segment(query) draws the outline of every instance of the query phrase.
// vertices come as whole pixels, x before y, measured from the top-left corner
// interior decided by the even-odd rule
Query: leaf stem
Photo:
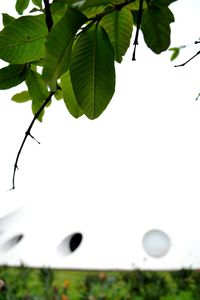
[[[53,25],[53,19],[51,13],[50,5],[49,0],[43,0],[45,8],[46,23],[48,30],[49,31],[50,31]]]

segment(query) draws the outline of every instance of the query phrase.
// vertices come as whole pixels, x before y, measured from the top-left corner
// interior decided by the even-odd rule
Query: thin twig
[[[200,95],[200,92],[195,99],[197,101],[199,99]]]
[[[136,59],[136,48],[138,44],[139,31],[141,24],[142,19],[143,7],[143,0],[140,0],[139,7],[137,22],[137,27],[135,36],[134,43],[133,42],[134,47],[132,59],[134,62]]]
[[[15,183],[16,171],[18,168],[18,164],[19,158],[23,149],[23,148],[28,136],[29,136],[35,140],[39,143],[32,135],[31,132],[31,130],[35,122],[42,112],[45,107],[50,101],[52,97],[55,93],[56,92],[50,92],[49,96],[46,98],[44,102],[40,108],[36,113],[27,130],[25,133],[25,135],[18,152],[16,158],[14,165],[13,175],[12,182],[12,186],[11,190],[15,189]]]
[[[16,171],[18,168],[18,162],[22,151],[26,141],[29,135],[32,139],[33,139],[39,144],[41,143],[37,140],[35,138],[31,133],[31,130],[35,122],[42,112],[46,105],[50,102],[52,97],[55,93],[56,92],[50,92],[49,96],[47,97],[42,105],[36,113],[27,130],[25,133],[25,135],[17,154],[16,159],[14,165],[13,175],[12,180],[12,186],[11,190],[15,189],[15,183]],[[45,8],[46,22],[46,26],[47,24],[48,31],[50,31],[53,25],[53,19],[51,13],[50,7],[49,0],[43,0]]]
[[[181,64],[173,66],[175,67],[179,67],[184,66],[192,60],[197,56],[200,54],[200,51],[198,51],[198,52],[185,62]]]

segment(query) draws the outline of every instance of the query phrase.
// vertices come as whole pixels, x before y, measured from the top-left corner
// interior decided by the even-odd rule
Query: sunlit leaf
[[[31,97],[28,91],[25,91],[18,93],[12,96],[12,100],[18,103],[23,103],[28,101],[31,100]]]
[[[31,70],[30,70],[27,77],[26,84],[27,84],[29,93],[32,99],[32,110],[34,115],[38,110],[39,110],[43,103],[46,98],[47,98],[49,93],[48,92],[47,86],[43,79],[42,80],[42,76],[35,71]],[[42,121],[42,117],[44,113],[44,110],[43,113],[39,116],[38,120],[41,121]]]
[[[99,23],[103,26],[107,33],[111,43],[112,43],[115,53],[115,60],[120,63],[130,44],[131,34],[132,36],[133,22],[133,18],[131,13],[129,9],[124,8],[120,10],[115,10],[114,12],[110,13],[103,17],[102,21]]]
[[[15,7],[17,12],[18,12],[18,14],[22,15],[25,9],[28,7],[30,0],[17,0],[16,3]]]
[[[66,106],[68,110],[71,114],[73,116],[76,118],[77,118],[84,114],[83,113],[82,110],[79,105],[74,94],[69,71],[66,72],[66,73],[61,76],[61,85],[63,93],[63,98]]]
[[[72,62],[70,70],[71,79],[74,93],[79,104],[86,116],[91,119],[97,118],[104,110],[106,108],[112,97],[115,89],[115,80],[114,57],[114,50],[104,29],[98,25],[94,25],[84,32],[81,33],[73,49]]]
[[[76,33],[82,24],[86,21],[86,17],[81,13],[73,9],[68,8],[65,14],[62,18],[55,26],[50,33],[47,40],[46,47],[46,55],[44,63],[43,77],[52,88],[52,89],[56,89],[56,82],[60,75],[66,72],[69,67],[69,63],[71,58],[71,52],[72,46],[74,39]]]
[[[15,20],[3,29],[0,33],[0,58],[4,60],[13,64],[21,64],[29,62],[40,59],[44,57],[44,45],[46,37],[48,33],[44,15],[40,15],[36,16],[25,16]]]
[[[27,75],[28,74],[26,65],[22,64],[24,65],[9,65],[1,69],[0,70],[0,89],[8,89],[18,85],[26,79]]]

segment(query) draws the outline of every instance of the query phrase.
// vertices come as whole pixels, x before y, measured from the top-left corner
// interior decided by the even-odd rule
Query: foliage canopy
[[[175,20],[169,6],[174,0],[53,0],[51,4],[46,0],[16,0],[16,10],[20,16],[31,5],[35,7],[26,15],[16,19],[8,14],[3,13],[3,29],[0,33],[0,58],[9,64],[0,70],[0,89],[8,89],[17,85],[24,81],[27,86],[27,90],[13,96],[12,100],[20,103],[30,100],[32,101],[32,110],[35,115],[41,107],[51,103],[50,93],[58,99],[63,99],[70,114],[77,118],[85,114],[89,119],[95,119],[103,112],[111,100],[115,90],[115,62],[121,63],[131,41],[132,31],[136,31],[135,37],[133,61],[135,57],[135,49],[138,42],[138,35],[141,28],[146,44],[156,55],[169,48],[170,42],[170,23]],[[44,108],[36,118],[41,121],[44,113]]]
[[[115,91],[115,62],[121,63],[126,52],[130,45],[132,32],[135,31],[132,60],[136,59],[136,47],[138,43],[139,32],[142,31],[146,45],[155,53],[159,54],[168,49],[170,42],[170,24],[175,21],[169,5],[177,0],[55,0],[51,1],[47,0],[16,0],[15,8],[20,17],[16,18],[5,13],[2,15],[4,28],[0,33],[0,58],[8,64],[0,70],[0,89],[8,89],[25,82],[27,89],[13,96],[12,100],[19,103],[31,101],[34,116],[26,132],[16,157],[13,174],[12,189],[15,189],[15,175],[18,168],[18,160],[28,136],[35,139],[31,134],[31,130],[36,120],[42,121],[45,108],[50,105],[53,97],[58,100],[63,100],[69,112],[73,117],[78,118],[84,115],[91,119],[99,117],[108,105]],[[26,9],[30,10],[28,14],[23,15]],[[31,11],[28,5],[32,6]]]

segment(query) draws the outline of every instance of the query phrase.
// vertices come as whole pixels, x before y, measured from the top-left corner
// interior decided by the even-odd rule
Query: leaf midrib
[[[95,115],[96,108],[95,105],[95,82],[96,70],[95,66],[96,58],[96,53],[97,37],[97,29],[98,23],[95,27],[94,43],[93,46],[93,73],[92,71],[93,76],[92,80],[93,92],[93,115]]]
[[[2,49],[14,47],[22,45],[28,43],[32,43],[32,42],[46,38],[48,34],[44,34],[46,35],[41,35],[43,36],[33,38],[26,41],[22,41],[17,43],[6,45],[8,46],[1,47],[0,45],[0,49]]]

